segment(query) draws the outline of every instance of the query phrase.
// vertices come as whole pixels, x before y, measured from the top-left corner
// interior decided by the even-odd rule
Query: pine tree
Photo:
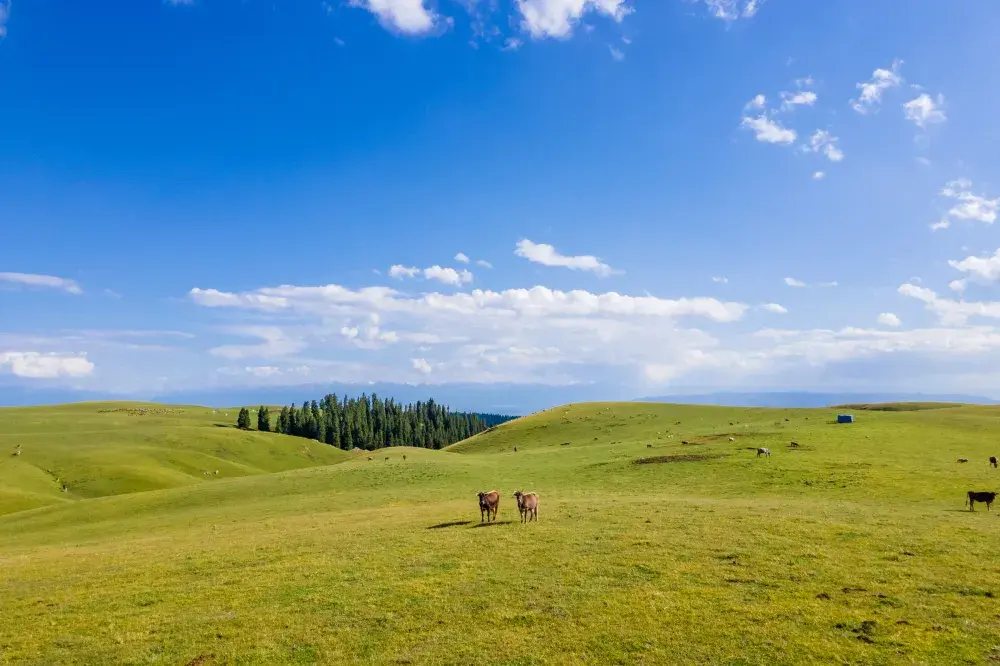
[[[261,405],[258,410],[258,430],[262,432],[270,432],[270,425],[269,412],[266,406]]]
[[[249,430],[251,425],[249,411],[247,408],[244,407],[239,410],[237,425],[239,429],[245,430]]]

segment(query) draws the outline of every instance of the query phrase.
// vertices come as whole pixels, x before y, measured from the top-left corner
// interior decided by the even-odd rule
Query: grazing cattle
[[[959,463],[967,463],[969,459],[965,458],[960,458],[956,461]]]
[[[496,519],[500,498],[500,493],[495,490],[491,491],[478,493],[479,503],[481,514],[481,524],[485,515],[486,522],[489,522]]]
[[[370,461],[374,460],[372,459],[374,458],[369,456],[368,459]]]
[[[385,461],[389,461],[389,457],[387,455],[384,459]]]
[[[998,460],[996,456],[991,456],[989,459],[990,464],[995,468],[999,467],[998,466]]]
[[[19,450],[15,450],[13,454],[13,456],[19,456],[21,453],[21,451]]]
[[[793,441],[793,442],[790,443],[790,446],[794,448],[798,448],[800,446],[798,442]]]
[[[769,457],[771,454],[770,450],[767,448],[760,447],[762,448],[757,448],[757,457],[764,455]]]
[[[406,459],[406,457],[405,453],[402,457],[402,458],[405,462]]]
[[[653,445],[651,444],[646,444],[647,448],[653,448]]]
[[[985,503],[989,512],[990,506],[995,499],[997,494],[996,492],[986,492],[968,491],[966,504],[970,507],[970,511],[974,511],[974,503],[977,502]]]
[[[521,522],[524,523],[533,520],[537,520],[537,516],[539,500],[537,494],[533,493],[529,493],[525,494],[520,491],[515,491],[514,496],[517,501],[519,511],[521,515]]]
[[[517,452],[518,450],[517,446],[514,446],[513,449],[514,452]]]
[[[730,442],[735,442],[735,438],[734,437],[730,437],[728,438]]]

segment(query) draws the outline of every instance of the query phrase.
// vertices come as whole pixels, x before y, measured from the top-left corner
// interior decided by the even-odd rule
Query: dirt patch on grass
[[[954,408],[964,406],[960,403],[920,402],[900,402],[898,403],[866,403],[842,405],[836,406],[835,409],[842,410],[878,411],[895,412],[932,410]]]
[[[682,445],[702,445],[720,442],[728,442],[731,438],[735,440],[746,435],[746,433],[720,433],[716,434],[704,435],[689,437],[682,441]]]
[[[705,461],[726,457],[719,454],[676,454],[669,455],[641,458],[634,460],[634,464],[650,464]]]

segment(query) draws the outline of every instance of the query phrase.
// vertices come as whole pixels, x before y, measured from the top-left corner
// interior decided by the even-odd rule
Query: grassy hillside
[[[855,425],[832,424],[836,410],[733,409],[627,403],[572,405],[518,420],[442,451],[398,449],[350,457],[340,464],[221,479],[155,491],[61,503],[0,517],[0,660],[21,663],[504,663],[982,663],[1000,658],[998,514],[963,508],[965,490],[1000,490],[1000,472],[987,466],[988,455],[1000,455],[1000,408],[972,407],[858,413]],[[480,529],[475,492],[493,487],[503,492],[498,524]],[[510,494],[517,488],[540,493],[539,522],[520,526]],[[756,458],[757,445],[771,448],[771,458]]]
[[[234,428],[236,411],[136,403],[99,402],[50,407],[0,409],[0,514],[82,499],[208,483],[231,478],[333,463],[350,456],[320,443],[268,433],[243,432]]]

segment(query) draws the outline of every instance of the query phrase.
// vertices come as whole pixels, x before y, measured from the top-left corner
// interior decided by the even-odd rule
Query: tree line
[[[454,412],[432,400],[407,404],[397,403],[391,398],[383,400],[375,394],[352,398],[339,399],[335,394],[328,394],[319,401],[307,401],[297,408],[295,404],[284,406],[273,420],[267,406],[261,405],[257,411],[257,431],[274,432],[317,440],[347,450],[355,448],[368,449],[395,446],[412,446],[437,449],[465,439],[514,418],[506,415]],[[241,408],[236,425],[243,430],[252,430],[251,414],[247,408]]]

